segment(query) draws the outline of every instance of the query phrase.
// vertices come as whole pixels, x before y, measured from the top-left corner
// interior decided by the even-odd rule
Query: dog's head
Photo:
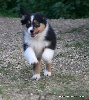
[[[22,25],[26,25],[26,26],[28,33],[32,36],[30,37],[34,37],[38,34],[43,32],[46,26],[47,21],[44,15],[39,13],[31,14],[28,13],[25,9],[21,8],[20,7],[20,11],[23,16],[23,19],[21,21]]]

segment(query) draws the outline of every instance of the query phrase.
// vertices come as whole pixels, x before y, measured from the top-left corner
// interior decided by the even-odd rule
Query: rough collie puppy
[[[34,71],[34,76],[33,74],[32,79],[38,79],[36,80],[40,79],[41,64],[41,60],[42,58],[46,65],[44,72],[44,75],[47,76],[51,76],[51,65],[54,53],[54,51],[56,47],[56,37],[54,32],[52,28],[43,14],[39,13],[36,13],[32,14],[28,13],[25,9],[21,8],[20,7],[20,11],[23,16],[23,19],[21,21],[23,27],[24,25],[23,30],[23,41],[24,55],[26,59],[29,63],[31,65],[33,65]]]

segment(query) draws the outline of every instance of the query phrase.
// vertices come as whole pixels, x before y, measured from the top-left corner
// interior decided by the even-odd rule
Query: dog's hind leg
[[[44,71],[44,76],[51,76],[51,64],[49,63],[50,64],[46,64],[46,67]]]
[[[45,70],[44,71],[44,75],[47,76],[51,76],[51,65],[54,53],[54,50],[47,48],[46,48],[43,53],[42,56],[42,58],[46,64]]]

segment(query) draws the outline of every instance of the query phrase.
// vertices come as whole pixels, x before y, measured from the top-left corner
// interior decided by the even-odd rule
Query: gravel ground
[[[50,78],[46,77],[43,76],[43,71],[44,67],[42,67],[42,71],[41,74],[42,78],[38,81],[34,81],[30,79],[32,75],[32,69],[24,58],[22,54],[23,53],[22,42],[22,36],[21,29],[22,29],[19,18],[0,18],[0,56],[1,54],[0,61],[0,100],[89,100],[89,50],[89,19],[74,19],[76,20],[68,19],[60,19],[56,20],[56,19],[49,20],[50,23],[54,29],[55,32],[57,36],[57,46],[54,57],[53,62],[52,71],[52,75]]]

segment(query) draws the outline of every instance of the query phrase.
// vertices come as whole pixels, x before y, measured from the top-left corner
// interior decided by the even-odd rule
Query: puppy
[[[47,76],[51,76],[51,65],[54,53],[54,51],[56,47],[56,37],[54,32],[52,28],[43,14],[38,13],[32,14],[28,13],[25,9],[21,8],[20,7],[20,11],[23,17],[23,19],[21,21],[23,28],[23,41],[24,55],[26,59],[29,63],[31,65],[33,65],[34,71],[34,76],[33,74],[32,79],[38,79],[36,80],[40,79],[41,64],[41,60],[42,58],[46,65],[44,72],[44,75]]]

